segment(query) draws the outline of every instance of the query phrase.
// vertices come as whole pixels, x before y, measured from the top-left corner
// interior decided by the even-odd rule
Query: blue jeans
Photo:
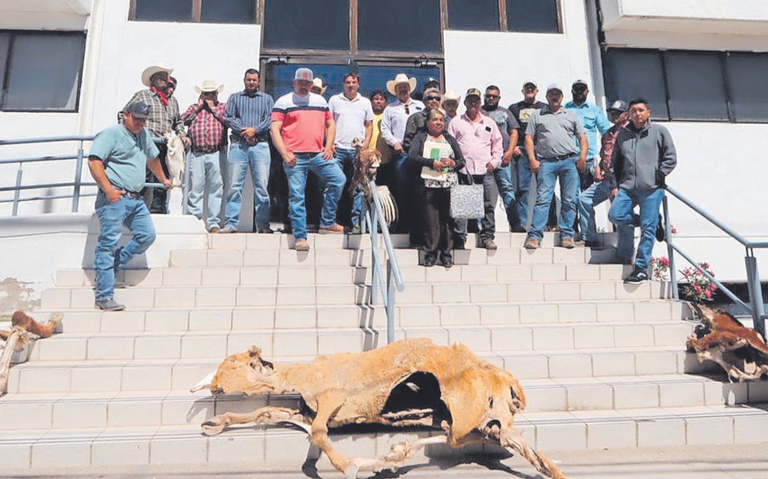
[[[344,171],[347,181],[345,188],[349,185],[352,180],[354,173],[354,165],[356,153],[354,149],[350,149],[336,148],[336,159]],[[362,192],[358,188],[352,197],[351,214],[350,220],[352,228],[358,228],[361,226],[363,213],[363,203],[364,197]]]
[[[576,212],[576,201],[579,185],[579,175],[576,165],[576,155],[559,161],[542,159],[540,169],[537,177],[538,183],[537,196],[533,214],[533,220],[529,234],[530,237],[541,240],[543,236],[543,230],[546,223],[555,186],[558,176],[562,188],[561,209],[559,223],[561,238],[572,238],[574,234],[574,224]]]
[[[206,199],[206,205],[208,209],[208,217],[205,224],[209,229],[213,226],[220,226],[220,218],[223,189],[223,183],[221,174],[220,161],[226,154],[222,151],[210,153],[198,153],[190,152],[187,157],[187,166],[190,182],[187,201],[188,212],[201,220],[203,216],[203,197],[206,186],[208,190],[208,195]]]
[[[135,199],[124,196],[114,203],[110,203],[103,192],[99,190],[96,201],[95,210],[100,222],[100,233],[95,251],[94,266],[96,273],[95,300],[99,301],[112,298],[114,293],[115,276],[116,270],[128,263],[133,257],[144,253],[155,240],[156,236],[155,230],[150,213],[143,199],[139,196]],[[122,228],[124,224],[131,232],[134,238],[118,251],[119,256],[115,258],[115,252],[122,233]]]
[[[512,179],[512,164],[500,167],[494,170],[495,181],[497,186],[498,192],[502,199],[507,217],[510,222],[510,226],[514,226],[512,222],[517,222],[517,214],[515,202],[515,194],[514,185]]]
[[[529,193],[532,175],[531,172],[529,159],[523,150],[523,155],[516,160],[517,188],[516,202],[519,220],[522,227],[526,229],[528,222]]]
[[[641,235],[638,245],[635,266],[643,270],[647,269],[655,240],[655,234],[659,216],[659,209],[664,197],[664,189],[657,189],[652,191],[626,190],[621,187],[613,202],[609,214],[610,221],[618,225],[626,225],[631,228],[635,220],[633,213],[634,206],[639,205],[640,209],[640,219]],[[631,246],[624,245],[619,237],[619,256],[626,258],[621,252],[631,251],[633,237],[629,242]]]
[[[598,239],[594,214],[594,207],[609,199],[611,190],[608,184],[603,182],[594,183],[587,189],[580,193],[578,200],[580,228],[585,241],[596,241]],[[619,239],[619,248],[617,252],[618,259],[626,259],[631,260],[633,255],[633,229],[631,225],[619,224],[617,228]]]
[[[264,230],[269,228],[270,210],[270,201],[267,189],[271,159],[269,145],[267,141],[259,141],[256,145],[250,146],[239,143],[232,144],[229,152],[228,165],[230,182],[225,213],[225,226],[231,226],[237,229],[242,205],[242,192],[248,167],[250,167],[252,180],[254,187],[254,197],[255,225],[256,230]]]
[[[335,225],[338,204],[346,178],[336,159],[324,160],[321,153],[295,153],[296,164],[292,166],[282,162],[288,180],[289,196],[289,216],[292,224],[293,234],[296,239],[307,239],[306,226],[305,189],[308,171],[312,171],[325,182],[323,205],[321,215],[320,228]]]

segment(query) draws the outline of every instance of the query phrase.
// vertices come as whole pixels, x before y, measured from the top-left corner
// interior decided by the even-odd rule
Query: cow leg
[[[310,440],[316,446],[326,455],[333,466],[347,477],[356,477],[357,467],[350,467],[350,461],[334,449],[328,437],[328,422],[336,413],[344,403],[346,399],[343,394],[328,394],[318,398],[318,406],[316,415],[311,425]]]
[[[281,423],[289,423],[297,425],[309,433],[309,428],[307,422],[298,410],[294,409],[266,406],[249,413],[225,413],[214,417],[202,423],[203,433],[208,436],[214,436],[222,433],[227,426],[238,424],[243,424],[253,422],[257,425],[275,425]]]
[[[502,431],[499,439],[502,447],[508,448],[512,449],[524,457],[537,471],[546,476],[553,479],[568,479],[562,473],[557,466],[544,456],[536,452],[519,433],[510,428],[506,428]]]

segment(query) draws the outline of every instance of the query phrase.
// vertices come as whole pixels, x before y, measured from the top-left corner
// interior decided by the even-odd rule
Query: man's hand
[[[529,159],[530,170],[535,174],[538,175],[541,166],[541,162],[537,160],[533,159]]]
[[[256,132],[255,128],[253,128],[249,127],[249,128],[244,129],[241,134],[242,138],[250,145],[255,145],[256,143]]]
[[[330,160],[334,158],[334,147],[332,144],[326,146],[323,151],[323,155],[322,156],[323,160]]]
[[[183,137],[181,137],[182,142],[186,149],[189,149],[191,146],[191,139],[185,136]]]
[[[610,193],[611,197],[611,200],[614,200],[619,190],[618,188],[613,188]]]
[[[201,95],[199,98],[197,103],[198,107],[203,107],[205,103]]]
[[[398,142],[393,147],[394,151],[399,154],[402,154],[403,152],[403,148],[402,143]]]
[[[287,165],[292,166],[296,164],[296,159],[295,155],[291,152],[286,152],[283,156],[283,160]]]
[[[208,107],[211,111],[213,111],[215,110],[215,106],[214,101],[209,99],[210,100],[206,100],[206,103]]]
[[[584,172],[585,172],[587,167],[586,160],[585,158],[579,158],[576,165],[578,170],[583,173]]]
[[[595,181],[599,182],[603,180],[604,176],[602,170],[598,164],[595,169],[594,176]]]
[[[105,195],[109,201],[110,203],[114,203],[120,199],[123,195],[125,193],[124,190],[113,187],[105,191]]]
[[[161,183],[168,189],[169,189],[173,188],[173,184],[171,180],[167,178],[165,178],[161,180]]]
[[[490,173],[495,169],[492,163],[490,162],[489,161],[486,165],[487,172]]]
[[[506,151],[502,157],[502,162],[500,166],[505,167],[509,165],[512,159],[513,155],[513,151],[514,150],[510,149]]]
[[[516,157],[522,156],[522,148],[519,146],[515,146],[514,149],[514,156],[518,156]]]

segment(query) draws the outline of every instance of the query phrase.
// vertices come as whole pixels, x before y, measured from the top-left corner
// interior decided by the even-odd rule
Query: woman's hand
[[[444,169],[445,168],[454,169],[456,165],[455,161],[453,159],[449,158],[443,158],[441,163]]]
[[[432,168],[437,171],[441,171],[443,169],[443,165],[441,161],[435,160],[433,162]]]

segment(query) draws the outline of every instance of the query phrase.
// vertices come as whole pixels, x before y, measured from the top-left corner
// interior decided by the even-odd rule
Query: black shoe
[[[635,267],[631,274],[624,278],[624,283],[638,284],[648,280],[648,276],[645,270],[637,267]]]
[[[116,311],[121,311],[125,309],[125,306],[117,302],[112,298],[102,300],[97,300],[95,303],[95,307],[102,310],[111,312]]]
[[[431,267],[435,265],[436,263],[436,258],[433,256],[425,256],[424,259],[423,266],[427,267]]]
[[[453,249],[456,250],[464,250],[465,248],[465,240],[457,238],[456,237],[453,241]]]
[[[525,233],[527,232],[525,228],[523,226],[519,225],[515,225],[510,228],[510,232],[515,233]]]
[[[453,260],[451,255],[441,255],[441,263],[446,269],[450,269],[454,264]]]

